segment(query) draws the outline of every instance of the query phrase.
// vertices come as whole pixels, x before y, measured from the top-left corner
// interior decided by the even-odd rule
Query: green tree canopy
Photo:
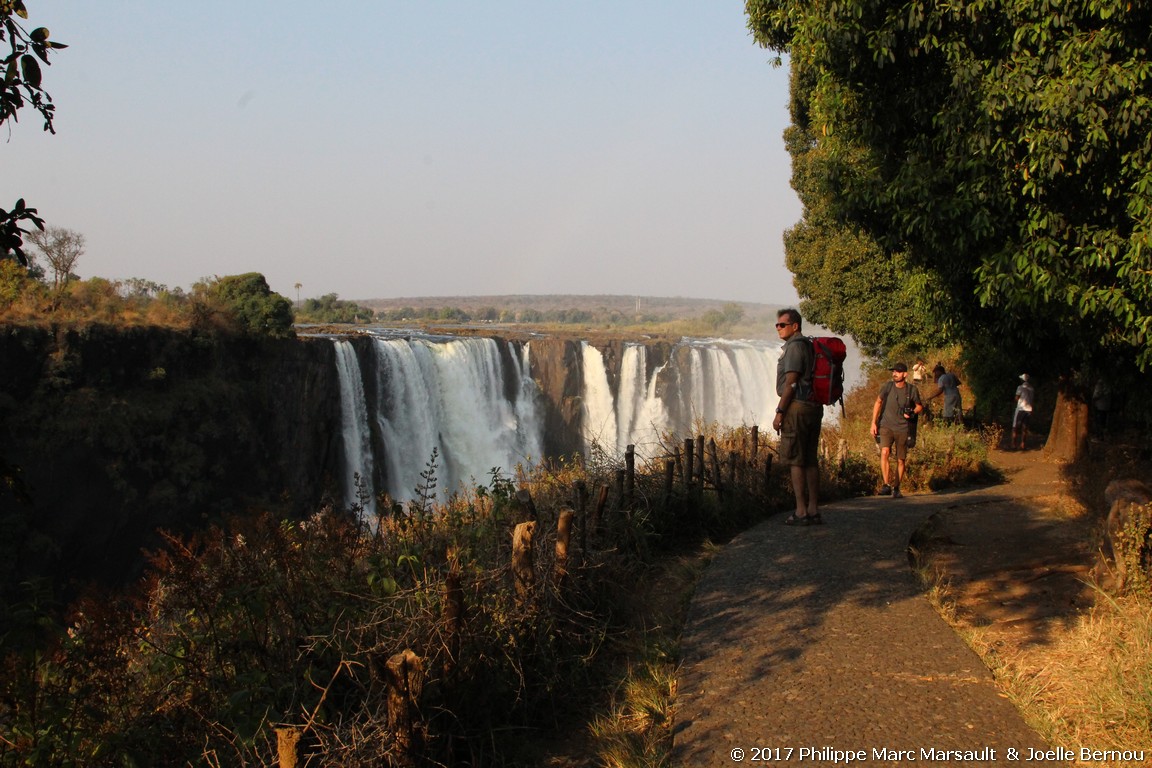
[[[338,294],[330,293],[323,296],[318,299],[312,298],[305,300],[297,316],[299,322],[328,323],[365,323],[370,322],[375,318],[372,310],[361,306],[356,303],[339,299]]]
[[[1152,140],[1152,50],[1152,6],[1105,0],[1068,3],[1045,0],[960,0],[892,3],[858,0],[816,4],[807,0],[747,0],[749,25],[759,43],[788,56],[792,69],[792,152],[806,218],[789,239],[789,260],[806,265],[814,259],[804,249],[860,254],[860,266],[843,269],[846,276],[862,269],[883,283],[885,261],[914,276],[921,303],[934,308],[945,334],[1053,374],[1088,368],[1147,368],[1152,362]],[[845,299],[855,305],[852,333],[867,314],[860,302],[867,281],[852,275]],[[799,289],[828,312],[835,303],[798,277]]]
[[[240,330],[253,335],[270,336],[276,338],[290,338],[294,336],[292,306],[288,299],[271,291],[264,276],[259,273],[248,273],[239,275],[222,277],[196,286],[195,290],[229,314]]]

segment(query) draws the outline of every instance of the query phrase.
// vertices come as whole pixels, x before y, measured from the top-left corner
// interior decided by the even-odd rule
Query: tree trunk
[[[1060,389],[1048,438],[1043,450],[1046,458],[1063,461],[1074,461],[1086,452],[1088,439],[1088,405],[1080,395]]]

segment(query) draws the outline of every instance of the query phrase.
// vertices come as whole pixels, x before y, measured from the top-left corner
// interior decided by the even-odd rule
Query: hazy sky
[[[26,108],[0,139],[0,207],[24,196],[50,223],[82,232],[89,245],[76,270],[82,277],[141,278],[185,288],[200,277],[260,271],[277,291],[292,298],[336,293],[347,300],[402,296],[571,293],[676,296],[791,304],[796,296],[783,262],[782,233],[801,216],[781,135],[787,124],[787,72],[749,37],[741,0],[586,0],[580,3],[442,0],[162,2],[155,0],[28,0],[28,29],[47,25],[54,40],[69,44],[45,70],[45,85],[57,104],[56,136],[42,132],[39,116]]]

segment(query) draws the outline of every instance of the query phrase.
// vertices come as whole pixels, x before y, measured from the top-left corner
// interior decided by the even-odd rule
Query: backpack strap
[[[882,388],[880,395],[882,403],[878,419],[876,423],[878,427],[881,419],[883,419],[888,397],[889,396],[894,385],[892,381],[888,381]]]

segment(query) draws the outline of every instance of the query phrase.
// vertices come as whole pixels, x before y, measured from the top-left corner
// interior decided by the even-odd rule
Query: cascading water
[[[684,339],[673,351],[666,363],[647,376],[646,349],[642,344],[626,344],[622,358],[617,398],[611,398],[602,355],[587,343],[583,348],[585,409],[596,418],[591,430],[586,423],[586,434],[603,436],[612,427],[616,435],[615,445],[601,439],[600,447],[608,453],[622,454],[628,445],[635,445],[638,455],[651,458],[661,452],[660,441],[663,434],[688,435],[697,422],[734,426],[768,423],[778,401],[775,391],[776,367],[780,344],[768,342]]]
[[[345,463],[343,490],[346,503],[358,499],[357,477],[363,487],[365,516],[369,521],[375,518],[376,508],[373,485],[374,463],[368,421],[368,416],[359,363],[353,345],[348,341],[336,340],[336,362],[340,387],[342,434]]]
[[[616,408],[609,384],[602,353],[584,340],[581,345],[583,373],[582,414],[583,436],[586,453],[595,447],[611,455],[615,454],[618,436]]]
[[[477,337],[398,336],[381,330],[370,341],[376,369],[362,378],[353,344],[337,339],[346,458],[345,493],[354,492],[350,477],[357,471],[373,492],[373,443],[378,447],[377,462],[386,492],[398,502],[419,498],[433,450],[437,455],[435,490],[450,493],[473,481],[484,482],[494,467],[509,475],[518,463],[528,466],[544,456],[543,416],[536,403],[542,394],[530,374],[530,345]],[[624,344],[614,396],[602,352],[587,342],[580,342],[580,435],[586,456],[597,450],[617,457],[631,444],[643,458],[660,455],[662,435],[689,435],[698,422],[735,426],[768,423],[776,405],[775,370],[780,344],[769,342],[685,339],[674,347],[665,363],[649,372],[649,350],[642,344]],[[363,386],[375,395],[376,412],[368,415]]]
[[[376,418],[384,448],[386,490],[397,501],[418,497],[434,450],[437,454],[436,488],[449,491],[456,491],[462,482],[483,481],[495,467],[507,475],[519,463],[529,464],[541,457],[542,443],[536,409],[537,388],[527,374],[528,348],[509,350],[513,365],[505,365],[498,342],[492,338],[376,338],[373,342],[378,361],[376,383],[379,404]]]

